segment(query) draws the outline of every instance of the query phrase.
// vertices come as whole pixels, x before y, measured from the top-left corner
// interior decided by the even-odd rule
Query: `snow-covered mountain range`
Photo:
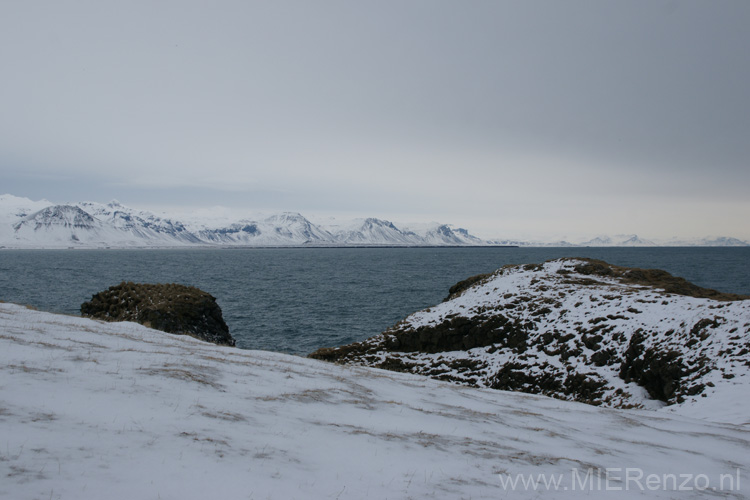
[[[37,201],[5,194],[0,196],[0,248],[118,248],[208,246],[243,246],[266,247],[291,246],[596,246],[750,246],[748,242],[729,237],[700,238],[689,240],[667,239],[656,242],[633,235],[600,236],[580,241],[538,241],[478,238],[465,229],[442,223],[402,225],[376,218],[366,218],[342,221],[330,219],[314,222],[299,213],[290,212],[242,217],[237,219],[191,216],[180,218],[127,207],[116,201],[107,203],[81,202],[58,204],[45,200]]]
[[[298,213],[287,212],[263,216],[243,218],[232,222],[214,222],[195,220],[184,222],[171,217],[162,217],[150,212],[126,207],[116,201],[105,204],[90,202],[54,204],[45,200],[35,201],[6,194],[0,196],[0,246],[8,248],[63,248],[217,246],[252,246],[265,247],[288,246],[457,246],[494,244],[471,235],[467,230],[437,223],[416,228],[398,227],[391,222],[375,218],[359,219],[329,226],[314,223]]]

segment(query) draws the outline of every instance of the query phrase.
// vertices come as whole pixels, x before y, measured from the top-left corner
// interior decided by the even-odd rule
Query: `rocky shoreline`
[[[345,346],[319,349],[309,356],[316,359],[421,374],[466,385],[539,394],[598,405],[622,408],[652,408],[667,405],[702,404],[724,386],[737,383],[750,369],[750,297],[704,289],[661,270],[626,268],[591,259],[565,258],[532,265],[506,266],[491,274],[474,276],[453,286],[445,302],[416,313],[377,336]]]

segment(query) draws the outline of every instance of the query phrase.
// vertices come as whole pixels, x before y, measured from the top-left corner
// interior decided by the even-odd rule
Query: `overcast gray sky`
[[[572,237],[579,234],[638,233],[641,237],[723,235],[750,239],[750,1],[472,0],[282,1],[24,1],[0,0],[0,192],[56,201],[108,201],[113,198],[135,207],[207,207],[218,205],[252,210],[290,210],[310,213],[373,216],[399,221],[437,221],[453,223],[488,237]]]

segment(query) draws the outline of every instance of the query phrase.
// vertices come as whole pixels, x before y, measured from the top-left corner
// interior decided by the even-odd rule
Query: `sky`
[[[637,234],[642,237],[750,236],[750,3],[745,0],[519,1],[488,0],[268,1],[6,1],[0,2],[0,192],[58,202],[118,200],[129,206],[159,210],[197,210],[220,206],[242,211],[296,211],[306,214],[377,217],[402,222],[437,221],[467,228],[481,237],[551,239],[604,234]]]

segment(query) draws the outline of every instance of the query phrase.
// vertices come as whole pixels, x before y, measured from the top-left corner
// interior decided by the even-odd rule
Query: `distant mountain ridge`
[[[129,208],[116,201],[108,203],[82,202],[67,204],[54,204],[45,200],[39,202],[10,195],[0,195],[0,246],[11,248],[94,248],[113,247],[117,248],[207,246],[251,246],[255,247],[300,246],[457,246],[494,244],[471,235],[466,229],[452,227],[446,224],[435,224],[421,232],[399,228],[392,222],[374,218],[353,221],[344,228],[334,227],[329,228],[312,222],[299,213],[285,212],[263,217],[247,218],[223,224],[199,222],[186,223],[175,219],[158,216],[150,212]]]
[[[657,241],[644,239],[634,234],[628,235],[600,236],[578,242],[572,242],[564,240],[548,241],[502,240],[492,240],[491,244],[535,247],[748,247],[750,243],[737,238],[729,237],[677,238],[661,239]]]
[[[435,223],[411,227],[376,218],[357,219],[345,222],[315,223],[299,213],[287,212],[216,222],[198,218],[188,221],[127,207],[114,200],[106,204],[91,202],[56,204],[46,200],[36,201],[4,193],[0,198],[0,248],[122,248],[206,246],[294,247],[299,246],[551,246],[558,247],[592,246],[601,247],[693,246],[750,246],[748,242],[729,237],[716,237],[687,240],[674,239],[657,242],[643,239],[634,234],[609,236],[605,235],[579,242],[559,241],[545,242],[503,239],[484,240],[471,234],[468,230],[441,223]]]

